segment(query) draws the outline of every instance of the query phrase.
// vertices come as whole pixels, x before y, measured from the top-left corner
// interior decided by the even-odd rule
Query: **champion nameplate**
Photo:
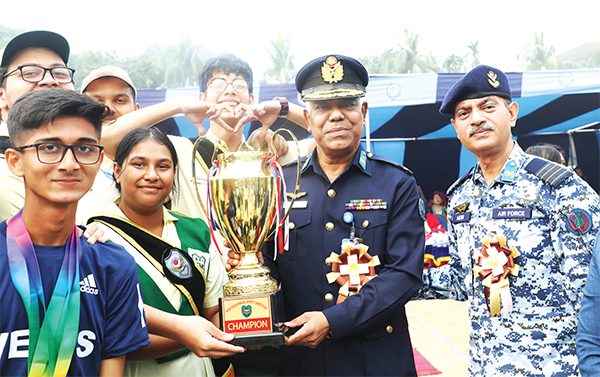
[[[493,214],[492,218],[495,219],[531,219],[531,208],[497,208],[493,210]]]
[[[471,212],[464,212],[462,213],[454,213],[452,216],[452,223],[458,223],[467,222],[469,221],[471,216]]]

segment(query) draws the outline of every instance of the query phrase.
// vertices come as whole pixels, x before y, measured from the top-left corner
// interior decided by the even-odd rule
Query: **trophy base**
[[[283,332],[279,331],[278,326],[276,298],[276,293],[250,296],[245,296],[223,297],[219,299],[220,327],[225,332],[236,336],[230,343],[246,347],[254,347],[276,345],[281,345],[285,344]]]
[[[242,335],[236,335],[234,339],[228,343],[247,348],[250,347],[257,347],[268,346],[281,345],[285,344],[285,340],[283,332],[275,332],[273,333],[256,334]]]

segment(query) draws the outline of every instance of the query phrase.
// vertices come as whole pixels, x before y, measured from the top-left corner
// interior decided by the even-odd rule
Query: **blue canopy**
[[[426,196],[430,197],[433,191],[444,191],[460,176],[476,163],[475,156],[461,146],[448,116],[440,115],[438,110],[445,95],[450,88],[463,74],[426,73],[371,77],[366,98],[369,105],[368,124],[363,135],[363,143],[367,149],[403,164],[413,171],[418,182]],[[523,149],[542,141],[557,144],[569,153],[569,165],[582,168],[590,184],[597,192],[600,188],[600,69],[566,70],[507,73],[514,101],[520,105],[517,123],[513,130],[513,135]],[[162,90],[138,90],[138,100],[142,107],[175,97],[198,98],[198,88],[178,88]],[[302,104],[293,84],[266,85],[255,85],[254,97],[258,101],[269,100],[277,96],[283,96],[298,104]],[[198,136],[197,129],[181,114],[164,122],[159,126],[170,133],[190,137]],[[300,138],[310,137],[309,132],[281,118],[272,128],[288,127]],[[260,125],[252,124],[245,128],[246,135]],[[204,121],[205,128],[209,129],[209,121]]]

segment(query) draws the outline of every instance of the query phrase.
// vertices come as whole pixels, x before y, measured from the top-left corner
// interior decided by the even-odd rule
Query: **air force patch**
[[[592,227],[592,218],[590,214],[584,210],[580,209],[573,209],[567,216],[566,225],[569,231],[577,235],[582,235],[587,233]]]

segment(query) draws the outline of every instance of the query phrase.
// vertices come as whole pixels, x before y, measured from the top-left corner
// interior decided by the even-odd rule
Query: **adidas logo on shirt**
[[[82,280],[80,282],[80,291],[86,293],[96,295],[98,294],[98,291],[96,283],[93,274],[90,274]]]

